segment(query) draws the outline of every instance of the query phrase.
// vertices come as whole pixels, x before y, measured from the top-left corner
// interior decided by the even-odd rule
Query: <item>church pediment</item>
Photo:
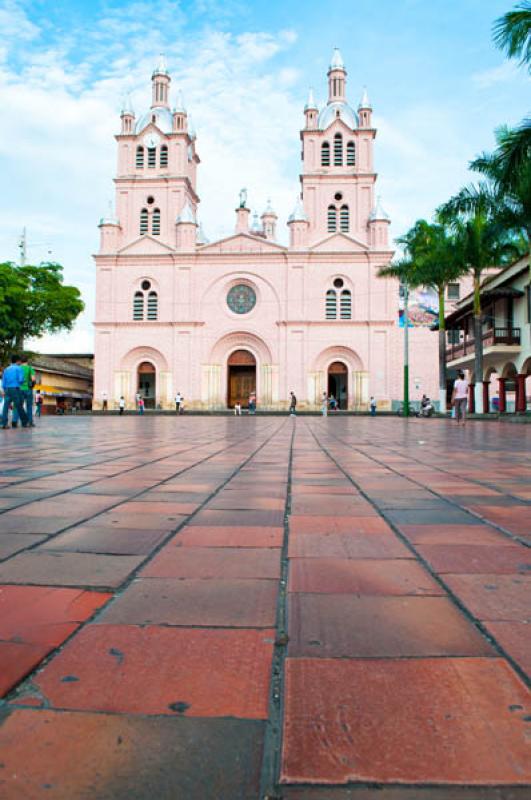
[[[174,253],[175,249],[148,235],[144,235],[126,245],[118,251],[119,254],[136,255],[156,255]]]
[[[229,237],[210,243],[198,248],[198,252],[212,254],[239,253],[255,253],[278,252],[286,251],[284,247],[261,237],[257,237],[250,234],[239,233]]]
[[[370,249],[367,244],[351,236],[341,233],[335,233],[311,245],[309,249],[315,252],[366,252]]]

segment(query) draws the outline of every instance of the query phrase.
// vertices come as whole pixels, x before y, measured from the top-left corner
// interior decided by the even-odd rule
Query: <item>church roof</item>
[[[187,199],[180,215],[177,218],[176,223],[189,223],[196,224],[196,221],[194,217],[194,212],[190,203]]]
[[[141,116],[138,120],[135,127],[135,132],[138,134],[148,125],[153,122],[158,128],[162,132],[166,134],[171,133],[173,124],[172,113],[169,108],[162,106],[155,106]],[[156,119],[153,121],[153,116]]]
[[[326,105],[319,114],[318,121],[318,126],[320,130],[325,130],[332,124],[335,119],[340,118],[349,128],[354,129],[358,127],[358,117],[356,113],[346,101],[333,101]]]
[[[309,220],[304,210],[304,209],[301,197],[298,194],[296,201],[294,209],[288,219],[288,223],[290,222],[303,221]]]
[[[330,65],[330,70],[339,69],[345,69],[345,67],[342,55],[339,49],[335,46],[333,53]]]
[[[390,221],[390,218],[387,212],[383,209],[380,196],[378,196],[376,206],[371,212],[369,217],[369,221],[374,221],[379,220]]]

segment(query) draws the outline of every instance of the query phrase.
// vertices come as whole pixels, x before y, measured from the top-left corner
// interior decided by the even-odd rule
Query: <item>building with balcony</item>
[[[469,411],[475,411],[474,388],[478,380],[483,384],[483,410],[488,411],[513,412],[525,413],[531,401],[531,294],[530,269],[527,256],[493,275],[489,275],[482,284],[481,292],[483,360],[483,374],[479,376],[474,375],[474,360],[476,344],[474,337],[473,294],[467,294],[446,318],[447,338],[446,359],[450,386],[459,369],[466,372],[470,381]]]

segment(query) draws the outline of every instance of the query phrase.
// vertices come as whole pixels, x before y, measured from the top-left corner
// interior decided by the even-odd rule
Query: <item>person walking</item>
[[[143,415],[144,413],[144,401],[143,397],[140,396],[138,400],[138,411],[140,415]]]
[[[123,396],[121,396],[119,400],[119,415],[123,415],[125,408],[125,400]]]
[[[11,402],[21,421],[23,427],[29,427],[29,422],[28,417],[24,408],[22,392],[20,388],[24,380],[24,374],[20,365],[20,360],[18,356],[13,355],[11,358],[11,365],[7,367],[4,371],[2,379],[2,386],[4,393],[4,403],[2,411],[1,425],[4,430],[8,427],[8,413]],[[12,427],[17,427],[14,422]]]
[[[375,399],[374,396],[371,396],[370,401],[370,414],[372,417],[376,416],[377,404]]]
[[[290,394],[290,401],[289,410],[290,416],[296,416],[296,411],[297,399],[293,391],[291,391]]]
[[[36,382],[35,377],[35,370],[29,363],[28,356],[23,356],[21,359],[21,367],[24,377],[24,379],[21,385],[21,390],[23,403],[28,419],[28,423],[30,427],[35,427],[33,420],[33,403],[34,401],[33,388]],[[15,409],[13,419],[18,422],[18,416]]]
[[[249,396],[248,405],[249,415],[255,415],[256,411],[256,396],[255,392],[251,392]]]
[[[461,418],[464,427],[466,423],[466,410],[468,399],[469,382],[465,379],[465,375],[463,371],[458,371],[458,378],[454,381],[454,385],[452,393],[452,404],[455,409],[455,416],[458,426],[460,423]]]
[[[43,402],[43,396],[40,391],[39,389],[36,393],[35,398],[36,415],[39,419],[41,417]]]
[[[322,395],[321,404],[322,417],[326,417],[328,412],[328,400],[327,393],[323,391]]]
[[[180,412],[180,408],[182,401],[182,396],[180,392],[178,391],[175,397],[175,410],[178,415]]]
[[[102,391],[102,411],[107,412],[108,408],[108,396],[107,391]]]
[[[236,402],[234,406],[234,412],[235,416],[241,416],[241,404],[240,402]]]

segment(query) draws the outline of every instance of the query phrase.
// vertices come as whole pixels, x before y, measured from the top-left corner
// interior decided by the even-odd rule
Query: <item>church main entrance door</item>
[[[235,350],[230,356],[228,360],[228,396],[227,403],[229,408],[233,408],[236,403],[240,403],[242,407],[248,407],[249,394],[256,391],[256,362],[254,356],[247,350]]]
[[[331,364],[328,370],[328,393],[329,397],[333,395],[338,402],[338,408],[344,410],[348,409],[348,371],[346,366],[343,362],[336,361]]]
[[[149,362],[142,362],[138,368],[138,394],[144,398],[145,408],[155,408],[156,394],[156,373],[154,365]]]

